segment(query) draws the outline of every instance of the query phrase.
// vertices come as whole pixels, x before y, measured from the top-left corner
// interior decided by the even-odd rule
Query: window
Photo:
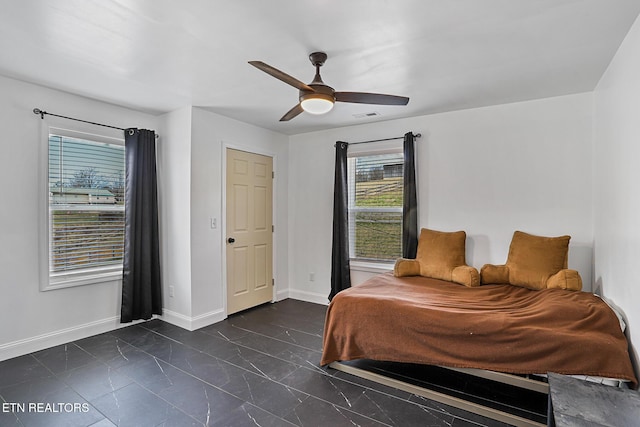
[[[48,288],[83,284],[114,279],[121,274],[122,268],[124,233],[124,196],[125,162],[123,141],[117,140],[107,142],[49,132],[48,145],[48,212],[47,217],[48,239]]]
[[[350,257],[357,260],[378,261],[393,261],[402,256],[402,239],[403,175],[404,160],[402,150],[391,153],[376,154],[370,153],[358,153],[348,159]]]

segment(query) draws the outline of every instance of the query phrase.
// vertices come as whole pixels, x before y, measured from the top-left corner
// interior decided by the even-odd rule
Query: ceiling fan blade
[[[357,103],[387,105],[407,105],[409,101],[409,98],[400,96],[372,93],[354,92],[335,92],[335,99],[340,102]]]
[[[298,104],[295,106],[284,115],[280,120],[281,121],[288,121],[294,118],[298,115],[302,113],[304,111],[301,105],[302,104]]]
[[[315,92],[313,88],[293,77],[265,63],[261,61],[249,61],[249,65],[250,64],[270,75],[300,90],[304,90],[308,91]]]

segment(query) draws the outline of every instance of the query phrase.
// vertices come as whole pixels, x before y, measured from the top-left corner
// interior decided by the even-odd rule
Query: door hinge
[[[275,177],[275,171],[272,171],[272,179],[276,178]]]
[[[275,286],[275,279],[272,279],[272,286]]]
[[[275,226],[273,224],[272,226],[272,232],[276,231],[275,230]]]

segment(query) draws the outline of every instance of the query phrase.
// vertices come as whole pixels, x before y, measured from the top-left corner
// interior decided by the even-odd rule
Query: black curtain
[[[161,282],[158,228],[158,217],[155,132],[149,130],[125,129],[126,176],[125,181],[125,228],[121,320],[124,323],[139,319],[149,319],[154,314],[162,314]]]
[[[402,257],[412,259],[416,257],[418,238],[417,215],[417,201],[415,171],[415,159],[414,136],[412,132],[408,132],[404,136],[403,153],[404,151],[403,194],[403,219],[402,242]]]
[[[332,255],[331,282],[331,291],[329,297],[331,301],[337,293],[351,286],[349,252],[348,202],[347,173],[347,154],[348,144],[344,142],[336,142],[334,195],[333,212],[333,232]]]

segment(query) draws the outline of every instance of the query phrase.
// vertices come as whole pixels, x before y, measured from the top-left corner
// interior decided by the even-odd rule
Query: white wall
[[[7,78],[0,77],[0,122],[3,130],[0,178],[5,184],[3,190],[4,206],[0,212],[0,295],[0,360],[59,344],[119,327],[121,282],[118,281],[40,292],[38,263],[39,245],[38,222],[40,209],[41,119],[31,112],[36,107],[55,113],[123,127],[143,127],[158,130],[158,168],[164,319],[190,329],[196,328],[225,318],[223,251],[223,189],[224,147],[228,146],[273,156],[276,175],[274,191],[274,217],[276,229],[274,240],[276,299],[288,298],[288,140],[286,136],[249,125],[189,106],[158,117]],[[56,125],[99,134],[110,133],[104,128],[57,120]],[[217,218],[218,229],[210,229],[210,217]],[[169,296],[169,286],[173,286],[174,296]]]
[[[274,220],[275,224],[274,243],[274,275],[275,283],[274,296],[276,300],[288,297],[288,270],[287,243],[288,229],[287,225],[288,205],[287,183],[288,179],[288,136],[270,131],[213,113],[200,108],[193,108],[192,118],[191,209],[192,297],[193,317],[204,319],[224,315],[225,305],[225,243],[224,176],[226,158],[225,151],[226,147],[267,155],[274,158]],[[216,218],[217,229],[211,229],[211,218]]]
[[[631,344],[637,348],[640,343],[640,280],[637,267],[640,259],[640,139],[640,58],[640,21],[636,20],[595,90],[594,137],[594,185],[595,247],[595,283],[605,297],[611,300],[625,312],[629,326]]]
[[[121,281],[40,292],[38,260],[39,250],[38,221],[40,209],[45,209],[40,200],[40,170],[41,118],[31,113],[35,107],[55,113],[126,128],[133,127],[156,129],[158,124],[155,117],[135,111],[3,77],[0,78],[0,126],[4,134],[0,141],[2,152],[0,159],[0,178],[3,199],[0,217],[0,360],[114,328],[119,325]],[[107,132],[105,128],[58,121],[62,126],[100,134]]]
[[[164,319],[187,329],[195,329],[226,318],[225,267],[224,194],[225,146],[272,156],[276,175],[274,183],[274,256],[275,300],[288,297],[287,217],[288,211],[287,199],[288,140],[285,135],[269,131],[212,113],[203,109],[189,106],[164,116],[163,132],[167,135],[162,140],[159,152],[161,221],[162,227],[164,290]],[[170,296],[169,287],[174,287],[174,297]],[[212,218],[216,223],[216,229],[211,226]]]
[[[163,294],[163,315],[170,321],[177,324],[188,323],[191,316],[191,243],[190,239],[191,185],[191,107],[187,106],[161,117],[159,129],[160,136],[157,147],[158,194]],[[173,291],[173,296],[170,296],[170,287]]]
[[[330,290],[330,270],[334,159],[334,142],[338,140],[350,142],[399,136],[410,130],[423,136],[416,142],[419,215],[419,226],[443,230],[467,230],[467,263],[479,268],[486,263],[505,263],[513,230],[520,230],[541,235],[571,234],[569,267],[580,270],[587,290],[591,290],[593,245],[591,180],[592,164],[592,95],[587,93],[364,125],[298,135],[290,138],[290,184],[289,188],[290,246],[290,292],[293,297],[324,303]],[[309,272],[315,272],[315,281],[310,281]]]
[[[164,293],[163,298],[164,316],[169,321],[191,329],[224,318],[222,238],[222,192],[223,144],[274,155],[277,175],[275,193],[276,201],[275,266],[277,299],[288,297],[287,216],[287,183],[288,149],[286,136],[241,123],[191,106],[157,117],[0,76],[0,122],[3,130],[0,178],[5,184],[2,191],[4,204],[0,214],[0,302],[0,360],[119,327],[121,282],[117,281],[41,292],[39,280],[39,244],[38,224],[41,201],[40,155],[41,149],[41,119],[31,112],[36,107],[55,113],[118,126],[158,129],[158,151],[159,194]],[[105,128],[52,119],[56,125],[98,134],[112,134]],[[219,225],[217,231],[210,228],[210,217],[216,217]],[[175,296],[169,297],[169,285],[173,287]]]

